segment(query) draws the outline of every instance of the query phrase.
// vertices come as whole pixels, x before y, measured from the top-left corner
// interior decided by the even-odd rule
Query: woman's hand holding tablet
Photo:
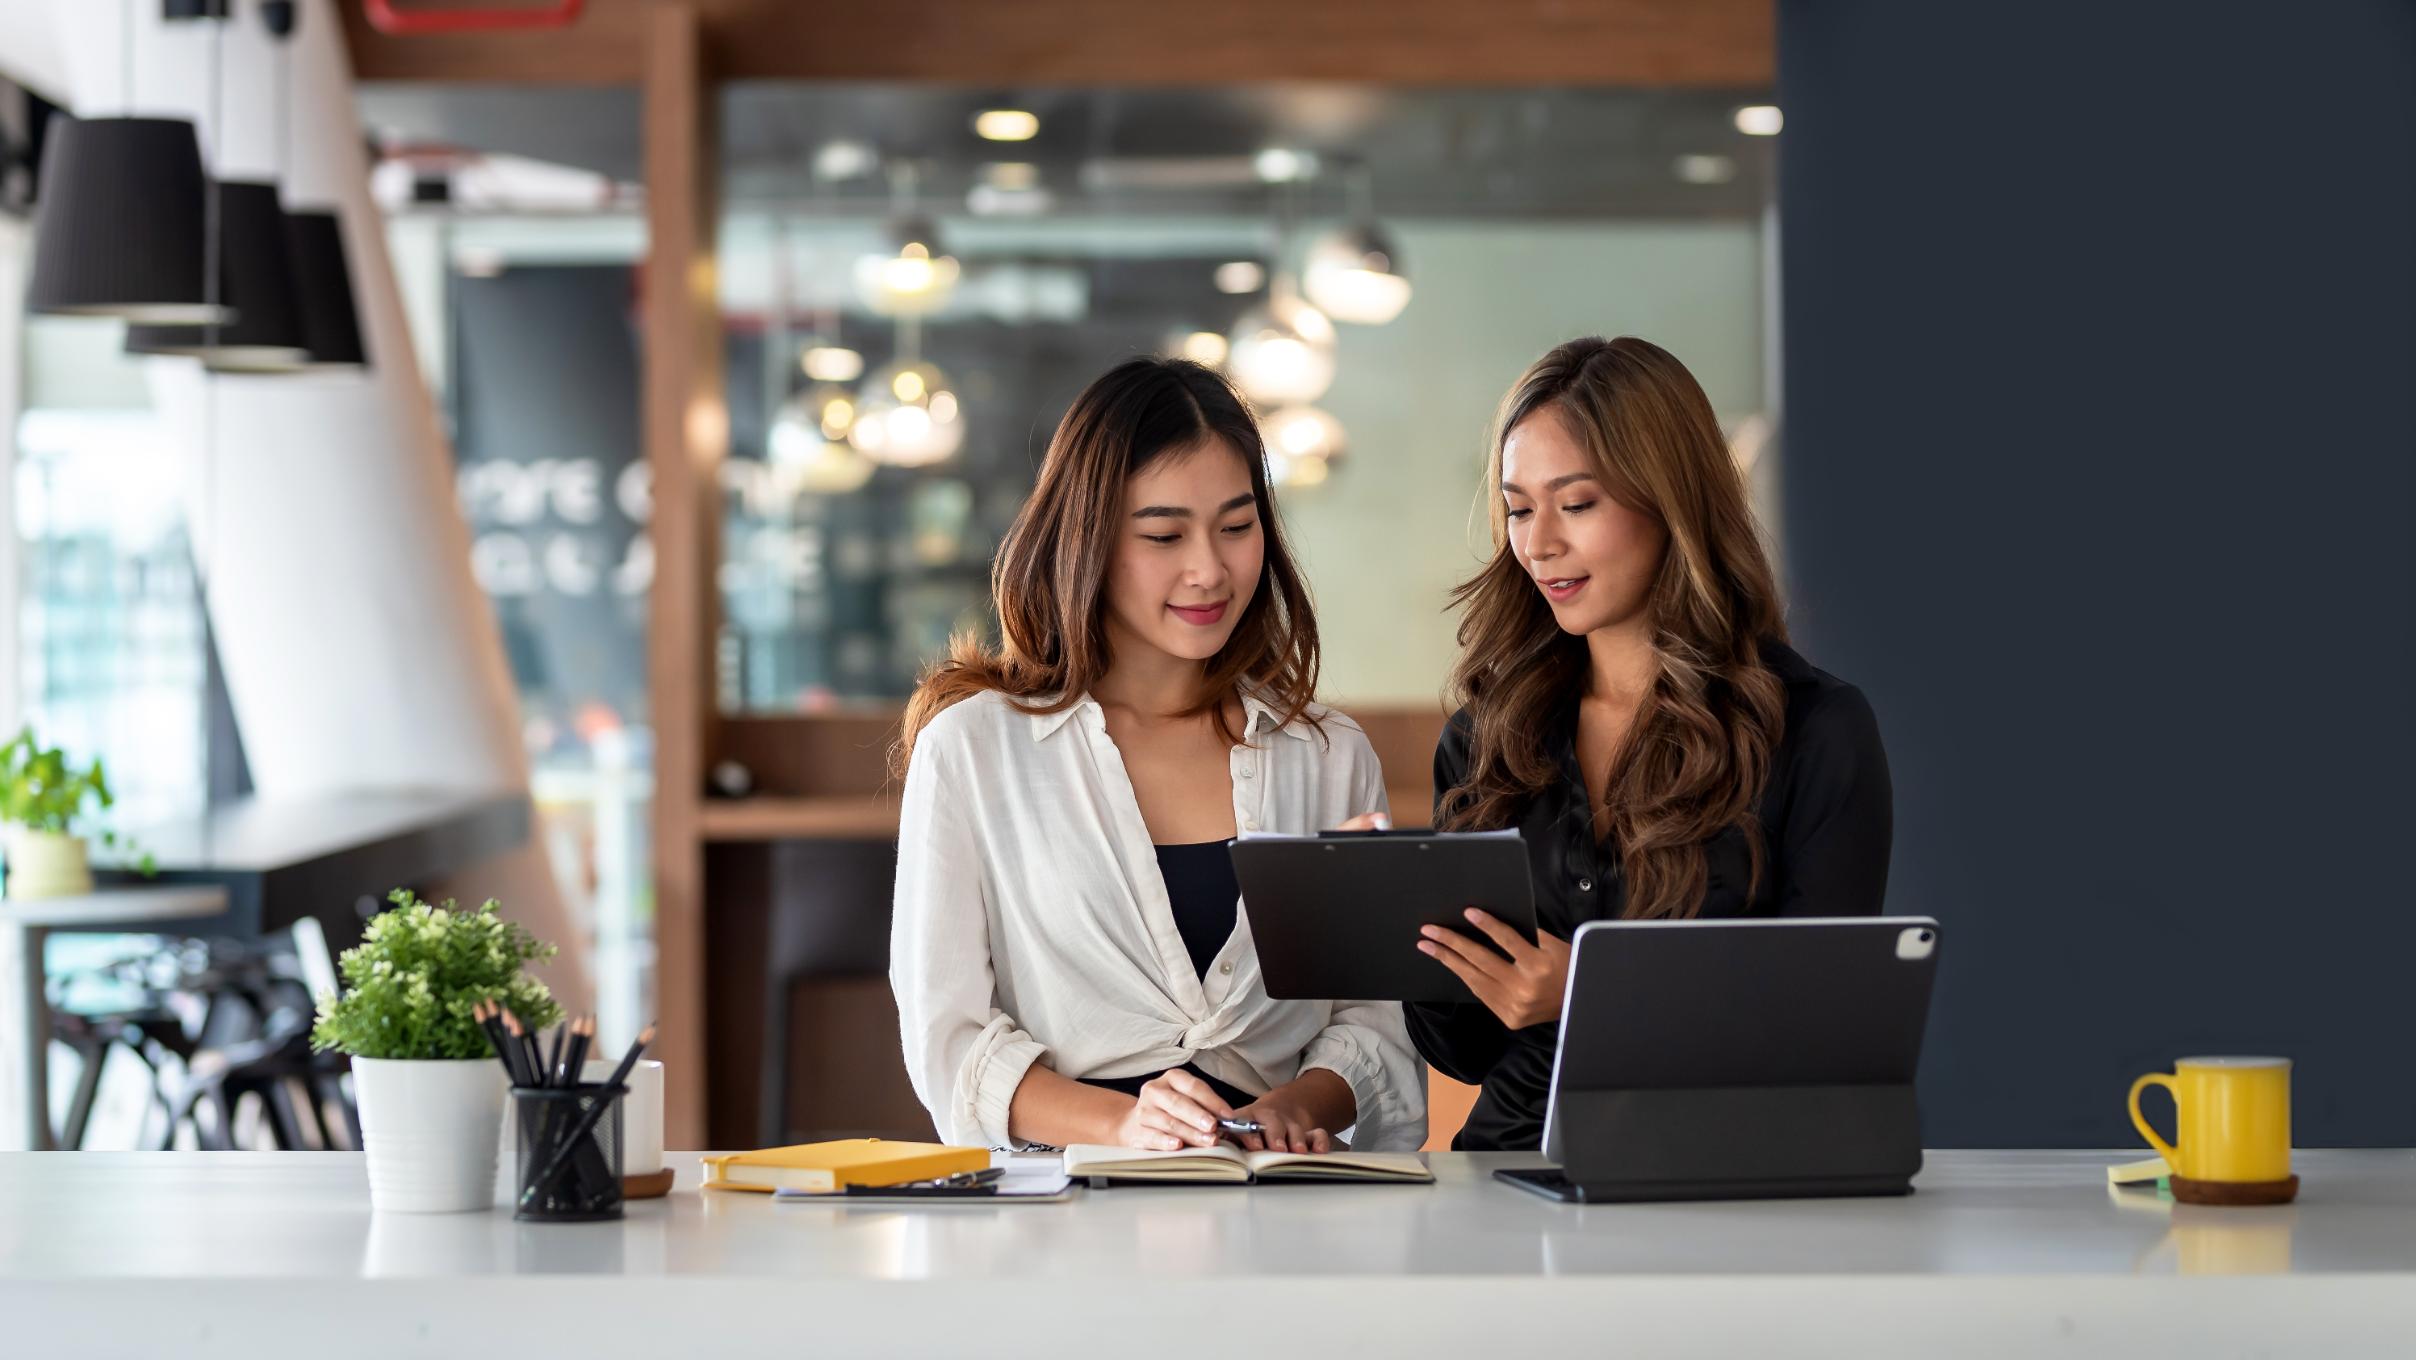
[[[1370,1001],[1466,1002],[1480,999],[1469,980],[1411,951],[1426,927],[1474,931],[1467,911],[1476,908],[1529,952],[1557,950],[1565,972],[1566,945],[1527,943],[1536,931],[1528,854],[1516,831],[1472,833],[1391,832],[1374,823],[1371,815],[1316,837],[1244,835],[1229,845],[1266,992],[1275,999],[1353,998]],[[1477,936],[1458,936],[1465,950],[1491,951]],[[1526,985],[1540,997],[1540,982]]]
[[[1511,1030],[1559,1019],[1564,1001],[1570,956],[1569,942],[1539,929],[1533,944],[1483,910],[1470,907],[1464,915],[1495,948],[1466,933],[1435,924],[1422,927],[1418,950],[1439,961],[1465,983],[1473,994]]]

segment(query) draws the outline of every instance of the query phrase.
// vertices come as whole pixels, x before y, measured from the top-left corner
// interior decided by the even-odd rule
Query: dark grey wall
[[[1865,687],[1880,713],[1896,777],[1898,832],[1889,910],[1941,917],[1947,943],[1922,1080],[1931,1145],[2132,1145],[2121,1103],[2130,1077],[2191,1051],[2271,1051],[2295,1056],[2299,1145],[2416,1144],[2416,604],[2416,9],[2402,0],[2060,0],[1928,5],[1891,0],[1779,0],[1788,561],[1799,637],[1814,660]]]

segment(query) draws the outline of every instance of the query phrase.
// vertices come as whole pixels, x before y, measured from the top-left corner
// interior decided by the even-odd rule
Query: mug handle
[[[2133,1084],[2128,1095],[2128,1109],[2131,1120],[2138,1131],[2164,1158],[2170,1168],[2177,1172],[2181,1161],[2178,1150],[2159,1135],[2151,1126],[2141,1110],[2140,1097],[2144,1090],[2151,1085],[2162,1086],[2173,1096],[2177,1111],[2179,1099],[2175,1075],[2170,1073],[2151,1073],[2139,1077]]]

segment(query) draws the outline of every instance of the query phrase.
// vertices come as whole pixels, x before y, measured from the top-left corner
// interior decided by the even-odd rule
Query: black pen
[[[973,1188],[992,1184],[1003,1177],[1005,1170],[1004,1166],[994,1166],[942,1177],[887,1186],[865,1186],[849,1187],[868,1193],[881,1193],[886,1191]]]

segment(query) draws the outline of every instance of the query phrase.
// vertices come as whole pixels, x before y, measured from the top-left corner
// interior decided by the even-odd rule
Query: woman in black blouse
[[[1452,692],[1460,702],[1435,752],[1436,822],[1447,831],[1517,827],[1528,845],[1540,930],[1533,946],[1478,910],[1467,933],[1431,928],[1419,946],[1466,981],[1482,1004],[1412,1004],[1407,1017],[1417,1048],[1438,1070],[1483,1089],[1454,1146],[1465,1151],[1539,1147],[1572,935],[1590,919],[1865,915],[1881,910],[1891,838],[1891,789],[1875,716],[1860,691],[1811,665],[1789,647],[1773,577],[1739,476],[1703,391],[1676,358],[1644,340],[1568,341],[1532,366],[1504,401],[1490,460],[1495,556],[1454,594],[1463,612]]]

